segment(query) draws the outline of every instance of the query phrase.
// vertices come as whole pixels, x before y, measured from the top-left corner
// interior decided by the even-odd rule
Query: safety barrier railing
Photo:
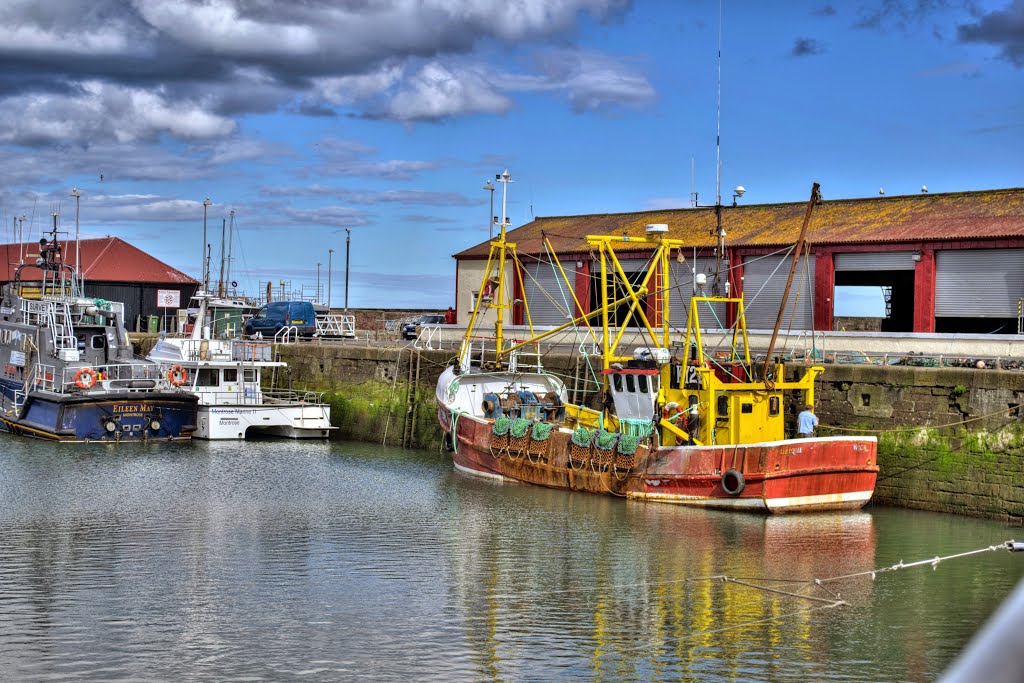
[[[976,357],[895,353],[870,354],[856,351],[850,352],[831,352],[818,359],[813,359],[814,362],[859,365],[921,367],[954,368],[1018,370],[1024,369],[1024,359],[994,357],[990,356]],[[789,360],[804,360],[801,358],[792,358]]]
[[[417,327],[417,337],[413,343],[414,348],[419,349],[433,350],[435,339],[437,342],[437,348],[440,348],[440,327],[437,325],[428,325],[424,324]]]
[[[346,337],[351,338],[355,337],[355,315],[331,314],[329,315],[318,315],[316,318],[317,335],[321,337]]]

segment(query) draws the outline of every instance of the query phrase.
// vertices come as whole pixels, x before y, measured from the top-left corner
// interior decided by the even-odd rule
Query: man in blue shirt
[[[815,428],[818,426],[818,419],[813,412],[813,405],[807,404],[802,412],[798,416],[798,438],[806,438],[813,437]]]

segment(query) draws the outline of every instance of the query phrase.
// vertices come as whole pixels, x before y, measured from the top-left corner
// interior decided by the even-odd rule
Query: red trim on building
[[[459,271],[458,262],[456,259],[455,278],[455,303],[454,307],[455,313],[455,323],[458,324],[459,312],[459,304],[458,300],[459,284]]]
[[[828,250],[814,247],[815,268],[813,324],[814,330],[823,331],[831,331],[833,327],[834,307],[834,292],[835,274],[833,253]]]
[[[581,258],[576,260],[583,265],[577,268],[575,278],[574,289],[579,305],[575,307],[576,311],[575,315],[578,317],[590,312],[591,262],[589,258]]]
[[[522,285],[524,274],[524,270],[518,260],[519,259],[512,260],[513,268],[513,302],[517,300],[521,301],[525,301],[525,296]],[[513,325],[524,325],[524,304],[511,303],[511,317]],[[499,314],[503,313],[499,311]]]
[[[645,314],[653,329],[661,325],[662,307],[662,298],[668,293],[661,291],[661,281],[660,262],[655,262],[653,266],[654,273],[649,281],[649,292],[646,298]]]
[[[729,262],[729,272],[728,277],[730,297],[739,297],[742,293],[744,268],[742,255],[735,250],[728,250]],[[727,304],[726,315],[726,323],[730,328],[735,325],[738,317],[738,305],[733,303]]]
[[[921,249],[921,259],[915,263],[914,294],[914,310],[913,331],[931,333],[935,331],[935,315],[935,254],[933,249]]]

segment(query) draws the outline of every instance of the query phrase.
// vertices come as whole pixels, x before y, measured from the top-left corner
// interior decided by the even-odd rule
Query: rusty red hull
[[[873,437],[830,437],[781,441],[733,446],[671,447],[649,449],[642,445],[631,459],[592,450],[588,459],[571,447],[571,434],[566,430],[554,431],[546,442],[494,438],[491,422],[463,416],[455,422],[453,461],[458,469],[474,475],[506,479],[566,490],[608,494],[653,501],[725,509],[778,513],[860,508],[870,500],[877,476],[876,441]],[[446,408],[440,406],[437,417],[445,431],[451,433],[451,417]]]

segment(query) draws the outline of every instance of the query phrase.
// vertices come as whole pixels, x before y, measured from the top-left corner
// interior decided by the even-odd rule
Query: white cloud
[[[563,93],[576,111],[594,111],[618,105],[633,106],[642,106],[651,102],[656,96],[655,90],[645,76],[621,61],[603,53],[592,50],[565,49],[544,51],[537,55],[537,74],[524,74],[500,73],[494,76],[495,83],[500,87],[512,91],[538,91]]]
[[[158,90],[151,91],[96,81],[87,81],[74,93],[37,93],[14,96],[0,102],[0,141],[28,145],[60,142],[89,143],[155,141],[164,133],[187,139],[197,139],[223,136],[235,130],[234,121],[206,111],[200,103],[168,99]]]
[[[274,55],[310,55],[320,50],[320,37],[317,32],[324,27],[283,22],[273,16],[264,18],[245,16],[237,3],[230,0],[206,0],[202,3],[167,0],[135,0],[134,4],[143,19],[162,33],[183,45],[235,56],[257,56],[264,59]]]
[[[462,68],[450,68],[433,61],[423,66],[417,74],[408,80],[389,102],[387,108],[389,116],[402,120],[435,120],[457,115],[480,113],[503,113],[512,108],[512,101],[500,93],[480,74],[474,70]]]

